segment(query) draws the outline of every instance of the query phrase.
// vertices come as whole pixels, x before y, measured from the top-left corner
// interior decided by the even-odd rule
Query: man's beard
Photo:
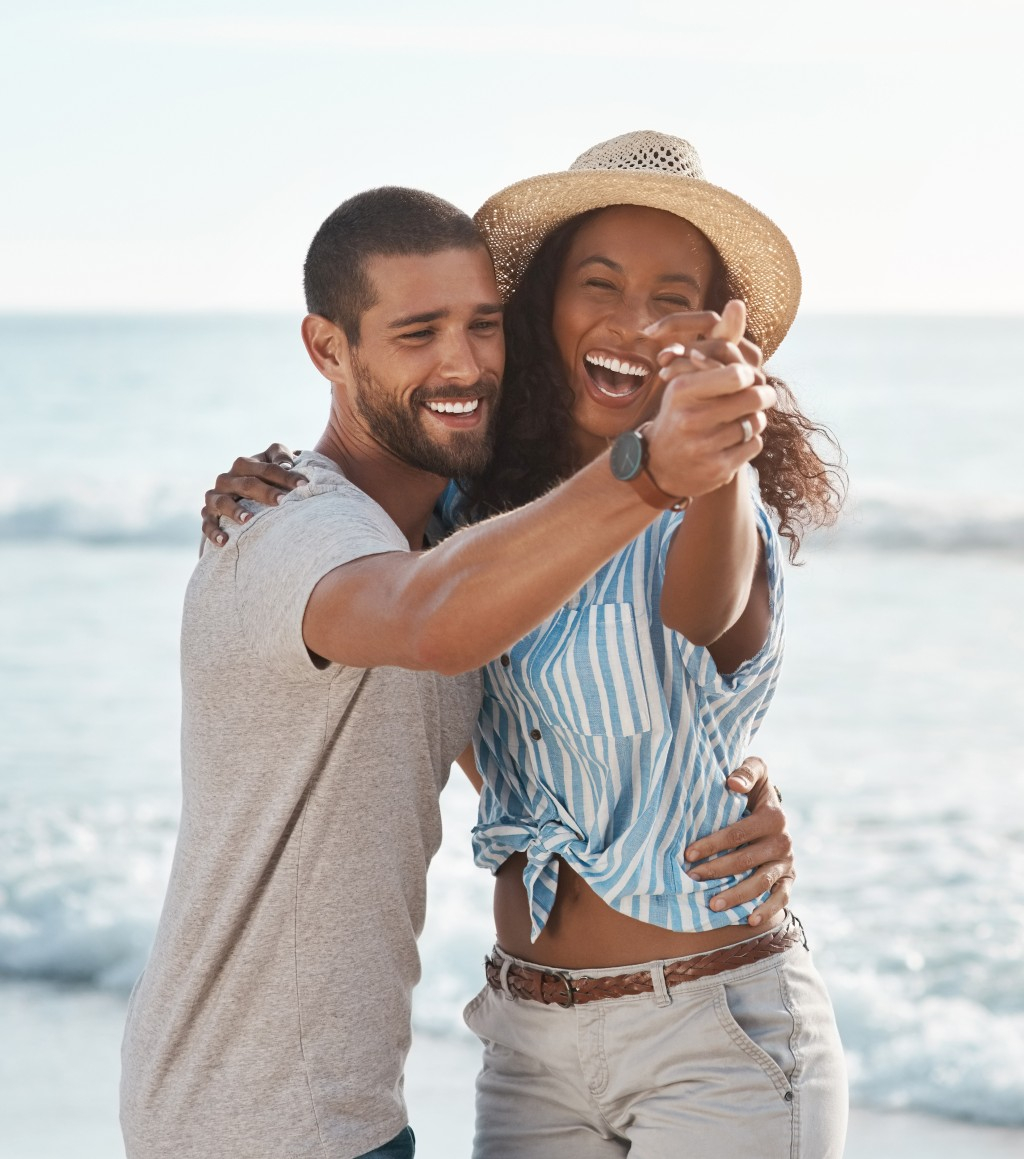
[[[463,431],[450,430],[450,442],[442,443],[430,439],[420,414],[425,401],[456,401],[477,398],[495,403],[498,392],[498,382],[494,376],[485,376],[471,387],[458,390],[443,385],[435,387],[421,386],[414,390],[408,400],[395,400],[354,355],[352,361],[356,377],[356,407],[373,437],[400,460],[415,468],[444,478],[469,479],[481,475],[489,462],[494,440],[494,410],[489,406],[485,426]]]

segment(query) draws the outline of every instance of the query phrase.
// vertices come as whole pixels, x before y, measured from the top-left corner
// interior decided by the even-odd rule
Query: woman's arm
[[[303,475],[290,469],[295,460],[295,453],[282,444],[274,442],[263,452],[251,457],[238,457],[228,472],[218,476],[213,488],[207,492],[202,510],[202,533],[213,545],[222,546],[227,539],[220,526],[220,518],[228,518],[237,523],[244,523],[250,514],[237,503],[241,497],[269,506],[275,505],[281,495],[309,481]]]
[[[720,671],[731,671],[758,652],[767,637],[770,621],[767,576],[746,469],[741,468],[725,485],[692,501],[669,549],[661,599],[662,621],[697,646],[708,647]],[[709,336],[714,341],[666,349],[660,358],[664,379],[720,368],[725,363],[750,359],[750,345],[742,340],[746,317],[742,303],[731,301]],[[723,422],[712,436],[720,446],[747,445],[761,452],[761,435],[766,422],[763,410]]]

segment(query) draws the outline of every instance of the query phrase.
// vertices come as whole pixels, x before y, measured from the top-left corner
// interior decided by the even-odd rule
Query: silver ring
[[[753,426],[748,418],[740,419],[742,435],[743,435],[742,442],[745,443],[753,438],[754,430]]]

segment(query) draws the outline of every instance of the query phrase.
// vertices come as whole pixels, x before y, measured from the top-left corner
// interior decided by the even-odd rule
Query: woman
[[[728,906],[716,898],[700,839],[740,817],[745,804],[724,786],[769,705],[782,653],[782,582],[778,540],[762,503],[772,508],[794,555],[804,526],[831,521],[838,503],[835,479],[809,442],[815,431],[781,382],[770,378],[781,405],[721,426],[722,445],[764,437],[756,481],[742,471],[721,489],[690,504],[663,495],[642,468],[642,428],[671,380],[688,382],[700,407],[699,378],[742,358],[757,363],[781,341],[796,312],[800,279],[791,247],[778,228],[740,199],[703,181],[695,151],[678,138],[639,132],[594,147],[565,172],[520,182],[492,198],[478,213],[507,301],[508,356],[496,454],[488,472],[447,503],[447,515],[477,517],[528,501],[615,442],[625,477],[665,512],[647,532],[605,566],[562,611],[485,669],[485,696],[475,748],[483,788],[474,845],[477,862],[495,871],[497,946],[487,964],[487,983],[465,1014],[486,1047],[478,1088],[478,1157],[740,1155],[841,1156],[846,1114],[842,1059],[831,1010],[795,919],[772,911],[755,937],[746,923],[766,897],[738,873]]]

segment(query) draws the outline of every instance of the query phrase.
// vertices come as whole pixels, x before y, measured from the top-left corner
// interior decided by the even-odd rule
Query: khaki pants
[[[596,977],[652,968],[658,993],[605,999],[566,1009],[509,997],[487,986],[466,1008],[465,1021],[484,1043],[484,1065],[477,1081],[477,1124],[473,1159],[748,1159],[842,1159],[847,1119],[847,1084],[842,1051],[828,995],[804,945],[798,945],[783,953],[712,977],[664,988],[663,963],[566,973]]]

